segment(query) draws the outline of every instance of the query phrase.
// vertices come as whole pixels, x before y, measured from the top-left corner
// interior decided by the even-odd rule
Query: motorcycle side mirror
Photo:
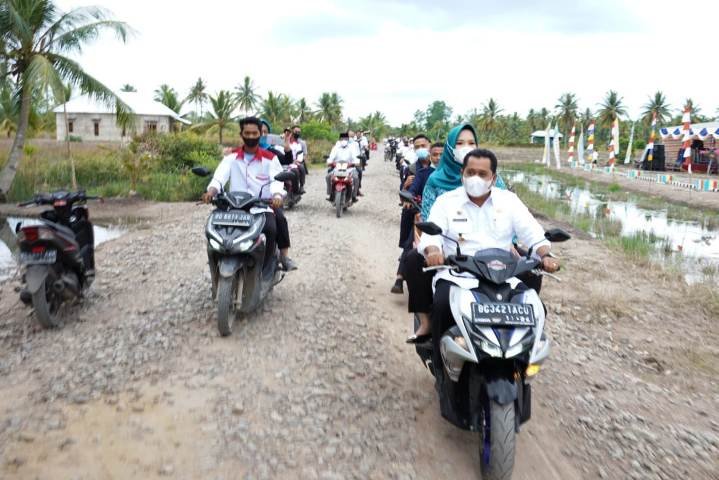
[[[274,177],[275,180],[281,182],[291,181],[294,177],[294,174],[289,172],[282,172]]]
[[[545,238],[551,242],[554,243],[560,242],[564,242],[572,238],[568,233],[563,230],[559,228],[554,228],[545,232]]]
[[[201,177],[206,177],[210,175],[211,171],[205,167],[193,167],[191,170],[193,174],[194,174]]]
[[[410,192],[406,190],[403,190],[399,192],[399,194],[400,198],[406,201],[410,202],[414,202],[414,197],[411,192]]]
[[[423,233],[430,235],[441,235],[443,232],[439,226],[432,222],[419,222],[414,225]]]

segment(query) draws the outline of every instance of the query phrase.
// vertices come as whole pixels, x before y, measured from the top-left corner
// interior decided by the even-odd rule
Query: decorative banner
[[[675,140],[677,140],[683,137],[683,132],[678,126],[671,134],[672,138]]]
[[[709,133],[707,129],[706,128],[702,128],[702,130],[701,130],[697,133],[695,135],[699,140],[704,141],[709,135]]]
[[[624,164],[629,164],[631,161],[631,157],[633,141],[635,128],[635,123],[632,123],[632,126],[627,150],[624,162]]]
[[[687,165],[687,170],[690,175],[692,172],[692,152],[691,145],[692,141],[691,118],[691,111],[688,105],[686,105],[682,120],[683,124],[683,128],[684,138],[682,148],[685,150],[683,155],[684,161]]]
[[[554,155],[555,156],[557,169],[561,169],[560,148],[559,132],[558,127],[558,123],[555,127],[553,139]]]
[[[719,139],[719,128],[717,128],[712,134],[712,135],[715,139]]]
[[[611,134],[611,140],[609,144],[609,157],[608,164],[611,172],[612,171],[616,162],[616,156],[618,153],[619,129],[618,123],[618,119],[616,117],[612,123]]]
[[[594,141],[595,125],[595,121],[591,119],[590,125],[587,132],[587,139],[588,143],[587,150],[587,155],[588,163],[592,163],[596,160],[596,156],[594,154]]]
[[[657,115],[655,111],[652,118],[651,129],[649,140],[646,148],[647,152],[647,161],[652,163],[653,159],[653,153],[656,134],[655,132],[657,121]],[[662,132],[662,138],[666,138],[665,137]],[[662,129],[662,131],[666,131],[666,129]]]
[[[577,156],[580,165],[584,165],[585,161],[584,135],[583,128],[582,129],[579,138],[578,142],[577,151]]]
[[[572,165],[574,161],[574,149],[576,130],[576,122],[575,122],[572,127],[568,146],[568,161],[570,165]]]
[[[670,134],[667,128],[664,128],[660,129],[660,135],[663,140],[664,140],[670,136]],[[718,128],[717,133],[719,133],[719,129]]]

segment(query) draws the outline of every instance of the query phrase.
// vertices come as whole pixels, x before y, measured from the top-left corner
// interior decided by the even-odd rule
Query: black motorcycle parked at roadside
[[[17,226],[17,243],[19,247],[19,260],[24,269],[23,280],[26,286],[21,292],[21,299],[25,304],[32,305],[36,316],[43,327],[48,328],[56,327],[60,322],[60,309],[63,303],[72,299],[81,298],[94,279],[94,236],[86,201],[100,198],[86,195],[84,191],[73,192],[60,191],[49,194],[37,194],[32,200],[18,204],[22,207],[34,205],[53,207],[42,212],[38,224]]]

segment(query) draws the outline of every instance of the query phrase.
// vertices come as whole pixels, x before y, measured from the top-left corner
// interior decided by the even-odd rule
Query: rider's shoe
[[[398,278],[395,282],[391,289],[391,293],[396,294],[402,294],[404,293],[403,286],[403,280]]]
[[[280,258],[280,263],[284,271],[291,271],[299,269],[295,262],[290,259],[289,257],[285,256]]]

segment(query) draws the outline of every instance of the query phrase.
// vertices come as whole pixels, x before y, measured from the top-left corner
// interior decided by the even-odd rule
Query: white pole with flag
[[[551,153],[550,140],[551,124],[548,124],[545,133],[545,144],[542,162],[548,167],[551,163]]]
[[[580,132],[580,134],[577,146],[577,156],[580,165],[584,165],[585,161],[584,140],[584,136],[583,127]]]
[[[561,156],[560,145],[558,125],[557,123],[553,132],[553,146],[557,169],[561,169]]]
[[[631,161],[632,148],[635,129],[635,123],[632,123],[632,124],[629,141],[625,158],[624,163],[625,165],[630,163]]]

